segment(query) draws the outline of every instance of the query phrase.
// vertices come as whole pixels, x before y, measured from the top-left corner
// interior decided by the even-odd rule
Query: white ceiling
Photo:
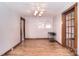
[[[6,3],[5,2],[6,6],[10,7],[11,9],[19,13],[24,16],[35,16],[33,15],[35,10],[37,10],[37,7],[41,7],[40,8],[45,10],[43,15],[41,16],[52,16],[57,13],[61,11],[63,9],[65,2],[38,2],[40,3],[36,2],[13,2],[15,3],[11,2],[13,3],[9,2],[11,3],[7,2]]]

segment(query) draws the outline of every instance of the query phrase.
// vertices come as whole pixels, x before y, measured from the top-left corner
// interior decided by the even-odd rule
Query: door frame
[[[21,17],[20,18],[20,42],[22,42],[22,20],[23,22],[23,27],[24,31],[23,29],[24,37],[25,40],[25,18]]]
[[[78,35],[78,25],[77,20],[78,22],[77,18],[78,14],[77,16],[77,3],[75,3],[75,4],[66,10],[62,13],[62,46],[66,47],[66,38],[65,40],[66,36],[65,38],[66,35],[65,30],[66,32],[65,23],[65,19],[64,21],[65,17],[65,14],[70,11],[74,8],[75,16],[75,21],[74,19],[75,23],[75,33],[74,38],[75,38],[74,42],[75,44],[74,45],[76,46],[74,46],[77,50],[77,43],[78,37],[77,39]],[[77,51],[76,49],[76,53],[77,55]]]

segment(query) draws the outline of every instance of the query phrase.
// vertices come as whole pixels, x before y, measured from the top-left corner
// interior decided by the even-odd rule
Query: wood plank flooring
[[[59,43],[53,42],[49,42],[49,40],[44,40],[42,39],[38,40],[34,39],[36,40],[26,40],[21,44],[14,49],[14,50],[9,52],[6,54],[4,55],[7,56],[73,56],[74,55],[73,52],[69,51],[69,49],[63,47],[58,44]]]

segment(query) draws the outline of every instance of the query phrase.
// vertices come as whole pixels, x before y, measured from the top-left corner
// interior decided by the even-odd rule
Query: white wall
[[[15,45],[20,42],[20,33],[19,29],[20,25],[20,21],[18,20],[20,20],[19,15],[15,13],[9,9],[1,3],[0,4],[0,55],[2,55],[3,54]]]
[[[53,30],[53,18],[51,17],[26,17],[26,38],[48,38],[48,32],[54,31]],[[46,25],[49,25],[50,27],[51,28],[46,28]]]
[[[61,34],[62,36],[61,27],[62,29],[61,24],[62,26],[61,17],[61,13],[59,13],[55,16],[54,17],[53,24],[54,24],[53,28],[55,29],[53,29],[56,34],[56,41],[59,41],[57,42],[62,43],[61,38],[62,40],[62,38]]]

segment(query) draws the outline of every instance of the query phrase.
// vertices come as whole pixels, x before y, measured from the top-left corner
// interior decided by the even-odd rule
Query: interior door
[[[69,48],[74,50],[75,49],[74,44],[75,46],[74,42],[75,44],[75,38],[74,34],[76,34],[74,32],[75,28],[74,30],[75,26],[75,22],[74,24],[75,17],[74,10],[72,10],[72,11],[68,13],[65,15],[66,17],[65,21],[66,19],[66,24],[65,22],[66,26],[66,32],[65,30],[66,34],[66,46]]]
[[[21,42],[24,41],[25,37],[25,19],[21,17],[20,22],[20,38],[21,36],[20,40]]]
[[[70,50],[75,52],[76,55],[77,51],[76,48],[77,50],[77,3],[75,4],[67,10],[64,12],[63,11],[62,17],[63,21],[62,28],[62,40],[63,46],[64,46],[70,49]]]

